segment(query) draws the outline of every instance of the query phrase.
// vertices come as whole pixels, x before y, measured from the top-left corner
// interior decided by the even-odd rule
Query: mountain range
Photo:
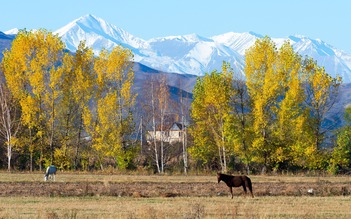
[[[166,75],[174,100],[181,92],[188,97],[193,98],[191,93],[196,80],[197,76],[201,76],[216,69],[220,71],[223,61],[229,62],[235,71],[243,73],[245,61],[245,51],[253,45],[257,39],[264,37],[253,32],[239,33],[232,32],[210,37],[205,37],[194,34],[178,36],[172,36],[162,37],[145,40],[132,35],[124,30],[93,15],[85,15],[73,21],[54,32],[59,35],[69,50],[73,52],[77,49],[80,42],[85,39],[87,46],[91,47],[96,55],[104,48],[110,50],[117,45],[121,45],[132,50],[134,55],[135,83],[135,92],[142,94],[143,84],[155,74],[161,74]],[[296,35],[283,38],[272,38],[278,49],[285,41],[289,41],[295,50],[297,52],[303,56],[309,56],[315,59],[319,65],[323,66],[330,75],[334,77],[337,75],[342,76],[344,84],[340,88],[340,92],[336,101],[336,105],[329,114],[328,118],[337,122],[339,127],[344,122],[343,116],[344,108],[351,103],[351,55],[326,43],[319,39],[313,39],[303,36]],[[17,28],[3,32],[0,31],[0,62],[2,58],[2,51],[7,48],[10,48],[11,43],[18,31]],[[140,101],[143,95],[139,95]]]
[[[155,69],[166,72],[193,74],[199,76],[203,75],[216,69],[220,71],[223,60],[229,62],[236,72],[243,72],[245,59],[244,57],[246,49],[252,46],[258,38],[264,37],[253,32],[239,33],[230,32],[220,35],[209,37],[205,37],[194,34],[178,36],[171,36],[154,38],[146,40],[137,37],[114,25],[109,23],[98,17],[88,14],[75,20],[55,31],[62,39],[66,44],[68,49],[74,52],[78,47],[81,40],[85,40],[87,45],[93,48],[94,52],[98,54],[102,48],[111,49],[117,45],[121,45],[132,50],[134,54],[134,61],[138,62]],[[283,38],[272,38],[278,48],[282,45],[284,41],[289,41],[295,50],[297,52],[303,56],[307,55],[315,59],[319,65],[324,66],[327,72],[334,77],[338,75],[342,77],[345,83],[351,82],[351,55],[326,43],[319,39],[313,39],[303,36],[296,35]]]
[[[210,37],[205,37],[194,34],[153,38],[148,40],[141,39],[114,25],[109,23],[102,19],[93,15],[88,14],[72,21],[68,24],[53,32],[59,35],[70,51],[74,52],[82,40],[86,40],[86,45],[93,48],[94,53],[97,54],[104,48],[110,50],[117,45],[121,45],[132,50],[134,54],[134,61],[158,70],[164,72],[189,74],[201,76],[216,69],[220,71],[223,61],[229,62],[235,71],[243,73],[245,58],[245,51],[254,44],[256,40],[264,36],[253,32],[237,33],[232,32]],[[351,82],[351,55],[341,50],[334,47],[319,39],[313,39],[303,36],[295,35],[281,38],[272,38],[278,48],[286,41],[290,42],[296,52],[303,56],[310,56],[332,76],[338,75],[342,77],[345,84]],[[18,31],[17,28],[3,32],[11,38]]]

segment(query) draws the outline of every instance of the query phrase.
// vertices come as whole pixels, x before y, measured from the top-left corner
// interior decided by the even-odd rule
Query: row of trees
[[[11,50],[5,51],[1,66],[4,77],[1,84],[1,93],[2,133],[7,146],[8,168],[10,170],[12,152],[14,147],[21,154],[29,154],[30,170],[34,167],[33,160],[41,170],[43,165],[47,165],[54,162],[62,168],[78,168],[88,164],[90,158],[94,157],[100,165],[106,157],[114,157],[120,167],[127,167],[131,152],[125,143],[133,129],[132,110],[136,96],[131,90],[134,80],[134,74],[131,66],[132,53],[128,50],[118,46],[110,52],[104,50],[95,58],[91,48],[86,47],[83,41],[73,55],[65,51],[63,43],[59,37],[45,30],[29,31],[24,30],[19,32],[12,44]],[[91,140],[91,150],[85,150],[83,140]]]
[[[350,147],[348,128],[343,129],[342,136],[348,135],[338,139],[338,152],[331,153],[330,146],[333,127],[327,122],[326,115],[334,104],[342,78],[333,78],[325,72],[324,68],[317,65],[315,61],[308,57],[303,58],[294,51],[291,45],[286,41],[279,50],[270,38],[266,37],[256,41],[255,45],[246,51],[245,82],[241,75],[232,71],[228,63],[223,63],[222,72],[214,71],[197,80],[194,90],[194,100],[192,104],[191,116],[194,122],[190,132],[194,138],[194,146],[188,150],[192,157],[204,164],[211,165],[218,163],[223,171],[228,170],[228,161],[241,162],[246,166],[247,173],[250,171],[250,167],[257,164],[262,167],[262,171],[285,169],[316,169],[335,168],[342,159],[336,157],[341,155],[346,159],[341,162],[350,166]]]
[[[134,88],[133,55],[130,50],[117,46],[111,51],[103,50],[97,55],[82,42],[74,54],[67,52],[60,38],[45,30],[31,31],[21,30],[13,42],[10,50],[6,50],[1,65],[2,76],[0,90],[0,133],[6,149],[7,164],[10,171],[13,152],[16,152],[16,168],[33,170],[53,163],[63,169],[76,169],[103,168],[109,165],[123,169],[133,168],[137,165],[150,168],[162,174],[174,162],[186,173],[189,168],[232,170],[243,170],[239,165],[243,164],[245,171],[257,170],[320,169],[328,168],[333,172],[350,167],[351,145],[349,125],[345,126],[336,133],[325,118],[333,105],[341,82],[341,78],[332,78],[311,58],[303,58],[295,52],[289,43],[285,43],[279,50],[268,36],[258,40],[246,53],[245,76],[233,71],[229,63],[224,62],[221,71],[214,71],[198,78],[193,91],[193,100],[190,107],[189,99],[180,94],[177,101],[172,101],[170,87],[165,77],[152,77],[144,83],[143,99],[136,103],[137,94],[133,93]],[[183,128],[181,144],[172,145],[161,136],[161,140],[156,139],[156,132],[165,133],[173,121],[181,122]],[[154,138],[145,144],[145,129],[149,130]],[[346,116],[351,117],[351,112],[347,111]],[[335,145],[334,150],[330,149],[329,145]],[[140,123],[135,126],[137,117]]]

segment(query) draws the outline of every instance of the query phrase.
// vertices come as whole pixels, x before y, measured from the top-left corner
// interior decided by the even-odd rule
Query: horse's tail
[[[247,185],[249,188],[252,198],[254,197],[253,192],[251,179],[250,178],[246,176],[247,182],[248,185]]]

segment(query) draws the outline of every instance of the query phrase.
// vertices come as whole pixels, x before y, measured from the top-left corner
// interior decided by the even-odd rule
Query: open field
[[[164,218],[273,218],[351,218],[351,197],[291,197],[293,196],[286,197],[282,196],[274,197],[257,197],[253,199],[249,198],[239,197],[232,200],[227,197],[186,197],[164,198],[160,197],[152,198],[114,197],[95,197],[6,197],[0,199],[0,217],[3,218],[141,218],[145,219]]]
[[[223,182],[217,184],[215,174],[211,176],[177,176],[141,175],[89,174],[57,173],[56,182],[43,182],[43,173],[14,173],[0,172],[0,218],[144,218],[281,218],[351,218],[351,177],[303,177],[271,176],[250,176],[253,182],[255,198],[245,197],[241,188],[234,188],[234,199],[230,199],[229,190]],[[307,189],[313,189],[313,194],[308,194]]]

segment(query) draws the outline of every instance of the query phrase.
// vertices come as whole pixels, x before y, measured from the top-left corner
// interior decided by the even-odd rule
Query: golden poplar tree
[[[277,57],[278,53],[274,43],[270,38],[267,37],[257,40],[254,45],[246,51],[246,59],[245,72],[247,80],[247,87],[252,103],[253,129],[254,127],[255,136],[253,142],[253,147],[256,153],[256,161],[264,164],[265,168],[273,164],[274,161],[272,159],[275,152],[274,135],[273,133],[274,129],[275,117],[278,111],[277,102],[278,97],[281,95],[282,87],[281,81],[285,81],[284,76],[281,72],[277,71]]]
[[[334,104],[340,82],[340,78],[333,78],[330,76],[310,58],[302,59],[293,49],[289,43],[285,42],[279,50],[277,50],[274,43],[267,37],[256,41],[255,45],[248,50],[246,54],[246,63],[245,72],[247,79],[247,86],[252,103],[252,109],[253,125],[255,134],[253,142],[256,160],[268,167],[273,168],[277,170],[283,166],[294,165],[302,167],[317,168],[321,168],[322,163],[326,163],[321,154],[321,146],[324,142],[328,129],[324,122],[326,114]]]
[[[61,148],[59,148],[55,151],[56,159],[62,160],[61,164],[66,168],[73,167],[75,170],[82,162],[86,163],[86,160],[90,158],[89,150],[84,150],[83,145],[83,139],[88,136],[83,135],[85,132],[83,117],[84,112],[89,112],[91,101],[97,87],[95,78],[96,76],[94,69],[94,54],[91,48],[87,47],[83,40],[74,54],[66,54],[63,60],[62,68],[64,72],[64,82],[62,86],[62,99],[61,103],[59,124],[62,128],[60,134],[60,138]]]
[[[4,74],[10,90],[16,99],[20,102],[22,113],[22,121],[29,129],[29,150],[32,158],[33,152],[39,149],[40,152],[39,165],[41,169],[44,159],[44,153],[47,149],[49,152],[46,156],[47,162],[52,162],[53,142],[55,114],[55,102],[59,95],[58,93],[60,80],[60,76],[57,67],[62,56],[64,45],[60,39],[55,35],[43,29],[29,32],[25,30],[20,31],[12,45],[11,50],[4,52]],[[34,142],[35,138],[38,141]]]
[[[198,77],[193,90],[193,101],[191,104],[191,117],[194,123],[190,127],[189,132],[193,138],[194,145],[188,149],[190,156],[198,162],[201,162],[204,167],[210,168],[215,161],[217,157],[217,147],[215,142],[211,135],[210,131],[207,126],[207,122],[206,118],[208,117],[208,113],[204,104],[205,95],[204,84],[203,78]]]
[[[289,42],[285,42],[279,50],[277,61],[277,71],[279,71],[281,75],[285,75],[280,82],[283,88],[281,95],[281,100],[278,105],[279,109],[277,116],[277,125],[274,134],[276,136],[277,146],[274,158],[276,163],[285,163],[285,165],[298,165],[303,166],[303,160],[301,159],[307,145],[307,141],[308,137],[305,132],[306,126],[307,113],[303,106],[305,95],[301,78],[302,70],[301,57],[293,49]]]
[[[191,129],[192,136],[203,139],[196,139],[194,147],[189,152],[196,156],[201,156],[206,155],[202,152],[208,152],[213,151],[213,146],[215,146],[217,151],[217,158],[221,167],[222,171],[226,172],[228,159],[231,149],[229,146],[228,135],[226,131],[227,124],[230,120],[230,100],[233,93],[232,83],[233,73],[232,71],[227,71],[226,65],[224,62],[223,72],[214,71],[209,74],[206,74],[202,79],[198,79],[197,84],[194,89],[194,101],[192,105],[192,109],[191,114],[194,121],[194,125]]]
[[[335,102],[339,86],[342,82],[340,77],[333,78],[327,73],[323,67],[318,66],[316,62],[311,58],[306,57],[303,61],[303,76],[302,78],[304,85],[306,96],[304,105],[308,111],[307,127],[308,125],[307,132],[310,136],[308,146],[305,152],[306,167],[307,166],[312,169],[323,168],[324,161],[322,150],[327,136],[333,127],[329,124],[326,124],[325,116],[332,108]]]
[[[106,50],[102,50],[99,56],[95,61],[94,69],[96,73],[96,77],[97,91],[94,98],[96,101],[96,109],[89,112],[85,112],[84,117],[84,121],[88,131],[92,137],[93,147],[98,154],[102,166],[102,158],[107,157],[116,159],[117,163],[120,168],[127,168],[132,162],[134,154],[133,149],[128,142],[133,129],[132,110],[135,101],[136,95],[132,93],[132,88],[134,81],[134,74],[131,60],[133,56],[130,50],[117,46],[110,53]]]

